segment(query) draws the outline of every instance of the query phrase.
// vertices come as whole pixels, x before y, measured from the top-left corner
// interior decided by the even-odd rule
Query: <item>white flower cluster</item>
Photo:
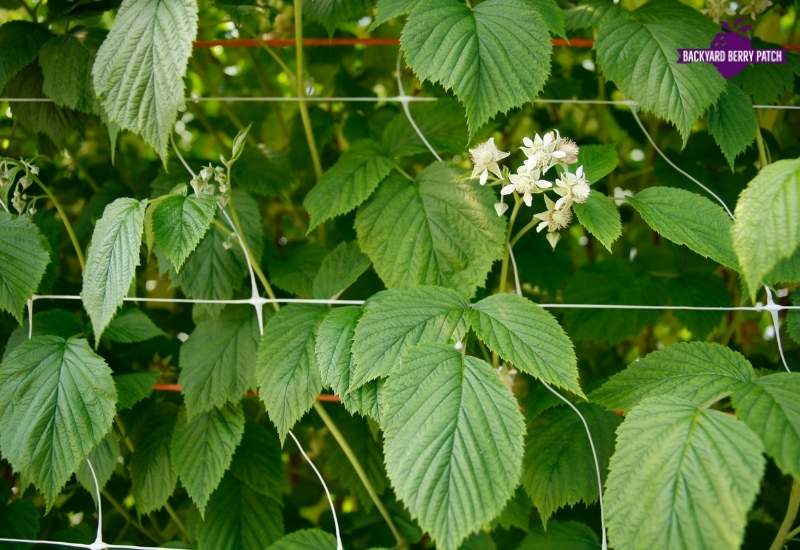
[[[22,159],[17,161],[3,157],[0,161],[0,205],[8,212],[7,202],[11,205],[18,214],[32,215],[36,213],[36,201],[41,197],[29,197],[26,191],[34,182],[34,178],[39,175],[39,168],[31,163]],[[12,191],[10,202],[8,199],[9,191]]]
[[[509,156],[509,152],[500,151],[492,138],[470,150],[473,166],[472,177],[477,178],[482,186],[492,179],[492,185],[501,184],[501,201],[495,204],[496,213],[501,217],[509,208],[502,197],[513,194],[527,206],[532,208],[534,195],[543,194],[545,210],[534,215],[534,219],[540,222],[536,228],[539,233],[547,228],[547,239],[554,249],[560,238],[560,230],[566,228],[572,220],[572,204],[586,202],[591,190],[582,166],[571,172],[568,167],[577,163],[579,149],[575,142],[561,136],[557,130],[540,135],[536,134],[533,139],[525,137],[521,149],[526,158],[513,174],[506,168],[501,169],[499,162]],[[553,168],[556,176],[553,181],[546,179],[546,175]],[[547,195],[550,190],[559,197],[555,200]]]
[[[705,9],[700,11],[718,23],[722,18],[731,17],[737,14],[738,3],[730,0],[706,0]],[[751,19],[755,20],[757,16],[764,12],[773,5],[772,0],[750,0],[744,3],[738,13],[742,16],[750,15]]]
[[[225,195],[229,189],[226,172],[223,167],[210,165],[204,167],[191,179],[190,184],[195,194],[220,195]]]

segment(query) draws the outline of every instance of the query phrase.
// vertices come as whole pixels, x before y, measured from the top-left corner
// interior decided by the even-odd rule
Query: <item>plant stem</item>
[[[323,407],[319,402],[315,401],[313,406],[316,411],[346,456],[365,488],[368,494],[379,512],[387,524],[395,539],[397,548],[408,548],[408,544],[398,529],[376,492],[358,459],[340,431]]]
[[[759,154],[759,162],[762,169],[769,164],[768,155],[766,147],[761,131],[760,127],[757,127],[756,138],[757,146]]]
[[[54,205],[68,235],[74,249],[82,270],[85,270],[85,258],[79,242],[72,226],[62,206],[58,200],[50,190],[38,177],[34,177],[34,180],[37,184],[45,193],[50,200]]]
[[[511,246],[511,234],[517,217],[523,202],[515,196],[515,204],[510,217],[506,234],[505,248],[501,267],[501,271],[499,285],[499,293],[505,292],[506,281],[508,276],[509,256],[509,246]]]
[[[156,544],[160,544],[162,541],[156,536],[134,519],[124,508],[119,502],[106,491],[102,489],[101,494],[123,518],[128,524],[132,526],[138,531]]]
[[[316,145],[308,109],[306,102],[301,99],[305,97],[305,83],[303,39],[303,0],[295,0],[294,7],[295,40],[296,60],[296,89],[298,98],[300,98],[298,105],[303,125],[311,156],[316,179],[319,180],[322,175],[322,168],[318,151]]]
[[[191,539],[187,529],[179,517],[176,512],[167,501],[164,506],[166,511],[172,520],[175,524],[178,530],[186,541],[190,541]]]
[[[800,482],[793,480],[789,501],[784,519],[780,526],[777,534],[774,540],[768,550],[781,550],[785,542],[789,537],[791,528],[798,514],[800,507]]]

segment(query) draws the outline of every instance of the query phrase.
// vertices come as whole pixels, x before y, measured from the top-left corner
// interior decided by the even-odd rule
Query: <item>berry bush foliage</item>
[[[646,0],[334,0],[0,0],[0,538],[93,544],[99,520],[103,544],[210,550],[317,549],[354,548],[703,550],[795,548],[800,537],[800,310],[800,206],[800,112],[763,106],[797,104],[798,55],[790,52],[786,64],[752,65],[727,81],[712,64],[677,64],[677,48],[708,48],[723,21],[746,18],[755,48],[800,42],[798,4],[790,1]],[[11,549],[33,548],[28,542],[0,542]]]

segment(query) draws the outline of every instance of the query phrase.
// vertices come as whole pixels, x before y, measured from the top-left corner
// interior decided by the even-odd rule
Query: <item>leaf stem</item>
[[[767,150],[766,145],[761,132],[760,126],[757,127],[756,138],[757,146],[759,154],[759,162],[762,169],[769,164],[769,159]]]
[[[298,106],[308,145],[316,178],[318,181],[322,175],[322,168],[318,151],[316,145],[307,104],[303,99],[305,95],[304,51],[303,46],[303,0],[295,0],[294,7],[295,44],[296,56],[296,92],[299,99]]]
[[[781,550],[786,540],[791,538],[792,534],[796,534],[798,530],[790,531],[800,509],[800,482],[794,479],[792,486],[785,516],[781,524],[774,540],[768,550]]]
[[[511,246],[511,234],[522,204],[524,203],[514,194],[515,202],[509,221],[506,233],[506,237],[504,254],[501,266],[501,269],[499,285],[499,293],[505,292],[506,282],[508,276],[509,258],[509,246]]]
[[[55,196],[45,184],[37,177],[31,174],[34,180],[41,189],[42,189],[53,204],[65,228],[75,252],[82,270],[85,270],[85,258],[73,227],[61,204]]]
[[[155,535],[134,519],[117,500],[106,491],[102,489],[101,494],[112,506],[128,524],[132,526],[138,531],[156,544],[160,544],[162,541]]]
[[[182,537],[187,541],[190,541],[191,539],[187,529],[181,520],[177,513],[167,501],[164,505],[165,510],[175,524]]]
[[[397,548],[408,549],[408,544],[400,532],[374,489],[357,457],[336,425],[320,403],[315,401],[313,407],[344,453],[355,471],[377,509],[387,524],[395,539]]]

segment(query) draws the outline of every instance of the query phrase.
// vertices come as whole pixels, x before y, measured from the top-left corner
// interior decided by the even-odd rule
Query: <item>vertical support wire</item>
[[[406,117],[417,135],[430,152],[437,159],[440,163],[443,159],[427,139],[417,124],[410,111],[410,99],[406,94],[402,80],[402,49],[398,53],[396,68],[396,77],[399,97],[398,98]]]

